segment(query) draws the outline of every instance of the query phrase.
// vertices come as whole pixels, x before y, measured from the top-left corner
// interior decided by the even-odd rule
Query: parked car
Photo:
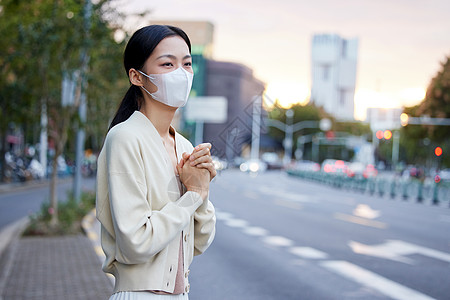
[[[304,160],[299,160],[301,161],[296,161],[292,167],[292,169],[300,171],[309,171],[316,172],[320,171],[321,167],[320,164],[317,163],[312,161]]]
[[[228,165],[227,161],[221,159],[215,156],[212,156],[212,160],[216,171],[220,171],[226,169],[227,169]]]
[[[253,172],[251,173],[264,172],[266,169],[267,171],[267,164],[261,160],[257,159],[250,159],[250,160],[243,162],[240,166],[240,170],[243,172]]]
[[[378,172],[374,165],[370,164],[366,165],[360,162],[353,162],[348,165],[348,168],[347,173],[348,177],[357,178],[366,178],[376,177],[378,173]]]
[[[440,180],[446,182],[450,182],[450,169],[445,169],[441,170],[438,174],[440,178]]]
[[[282,169],[283,165],[282,161],[279,157],[277,153],[273,152],[266,152],[261,155],[261,160],[267,164],[267,168],[270,169]]]
[[[348,174],[349,167],[349,163],[345,161],[341,160],[331,159],[327,159],[323,161],[321,170],[326,173],[336,175],[343,175],[347,176]]]

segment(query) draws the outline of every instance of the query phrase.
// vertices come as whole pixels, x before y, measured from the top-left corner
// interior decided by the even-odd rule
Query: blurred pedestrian
[[[185,32],[175,26],[153,25],[142,28],[134,33],[127,45],[124,54],[124,63],[131,85],[123,99],[111,124],[98,160],[97,195],[97,217],[101,223],[101,243],[106,256],[103,271],[115,276],[115,286],[111,299],[188,299],[189,285],[188,281],[189,267],[194,256],[202,253],[210,246],[215,234],[215,210],[209,199],[209,182],[217,175],[210,154],[211,144],[204,143],[194,147],[170,125],[176,110],[186,104],[192,84],[193,74],[190,41]]]

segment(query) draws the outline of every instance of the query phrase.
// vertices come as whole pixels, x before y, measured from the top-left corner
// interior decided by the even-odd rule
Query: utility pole
[[[250,156],[252,160],[260,159],[259,158],[260,137],[261,115],[262,98],[261,96],[257,96],[255,97],[254,98],[253,104],[252,121],[252,131],[251,150],[251,154]]]
[[[92,5],[91,0],[85,0],[84,13],[84,43],[80,58],[81,60],[81,68],[80,81],[77,94],[79,98],[78,106],[79,104],[78,110],[80,125],[78,129],[76,141],[76,162],[74,184],[74,197],[77,202],[79,202],[81,198],[81,168],[84,156],[84,146],[85,136],[84,125],[86,121],[87,107],[86,99],[87,79],[86,73],[87,75],[89,60],[90,58],[88,52],[90,45],[90,33],[92,9]]]
[[[293,124],[292,126],[294,113],[292,109],[288,109],[285,113],[286,117],[285,136],[285,140],[284,138],[283,144],[285,148],[284,159],[283,158],[284,164],[288,164],[291,161],[292,157],[293,136]]]
[[[392,158],[393,166],[396,167],[398,162],[399,156],[399,144],[400,132],[396,130],[396,131],[393,132],[393,141]]]

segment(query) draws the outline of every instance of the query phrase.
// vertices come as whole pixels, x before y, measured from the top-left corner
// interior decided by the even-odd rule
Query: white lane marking
[[[276,246],[288,247],[293,245],[294,244],[292,240],[286,238],[281,236],[268,236],[264,238],[263,241],[264,242],[271,245]]]
[[[353,215],[364,218],[370,219],[374,219],[380,216],[380,211],[374,210],[368,205],[363,204],[359,204],[353,211]]]
[[[383,258],[401,262],[409,264],[413,264],[415,262],[413,260],[403,256],[414,254],[419,254],[447,262],[450,262],[450,254],[436,250],[398,240],[387,240],[385,243],[377,245],[371,246],[352,241],[349,242],[349,245],[355,253],[363,254],[365,255]]]
[[[219,220],[229,220],[233,218],[233,215],[229,213],[225,212],[220,212],[216,211],[216,218]]]
[[[328,258],[328,254],[319,250],[309,247],[293,247],[289,249],[289,252],[300,257],[310,259],[324,259]]]
[[[359,217],[340,213],[335,213],[333,218],[340,220],[348,222],[365,226],[377,228],[381,229],[385,229],[389,226],[385,223],[373,220],[369,220],[364,218]]]
[[[231,227],[242,228],[246,227],[248,224],[248,222],[244,220],[240,219],[230,219],[225,221],[225,224]]]
[[[256,236],[264,236],[268,234],[268,231],[263,228],[254,226],[250,227],[248,227],[243,229],[243,232],[249,235]]]
[[[396,253],[396,249],[389,246],[386,247],[385,245],[371,246],[359,243],[351,240],[348,244],[354,253],[370,256],[382,258],[400,262],[413,265],[415,263],[409,258],[404,257]]]
[[[324,261],[319,264],[331,271],[348,278],[365,286],[370,287],[378,291],[391,298],[399,300],[432,300],[432,298],[415,290],[409,288],[367,270],[345,261]]]

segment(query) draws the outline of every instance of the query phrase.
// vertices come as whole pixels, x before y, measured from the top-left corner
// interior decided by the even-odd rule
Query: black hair
[[[124,66],[128,77],[129,69],[133,68],[140,71],[144,66],[145,62],[152,53],[158,44],[165,38],[171,36],[179,36],[184,39],[189,48],[189,52],[191,52],[191,43],[186,33],[181,29],[177,27],[166,25],[150,25],[137,30],[132,36],[128,42],[124,52]],[[139,110],[143,100],[142,92],[139,87],[132,84],[129,88],[120,104],[118,109],[108,129],[109,130],[116,125],[126,120],[137,110]]]

